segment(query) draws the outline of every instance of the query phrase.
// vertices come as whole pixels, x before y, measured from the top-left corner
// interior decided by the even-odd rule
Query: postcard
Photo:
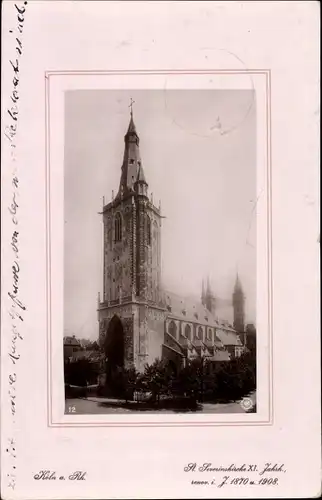
[[[6,1],[3,10],[2,218],[1,453],[1,492],[3,499],[186,498],[266,498],[319,497],[321,480],[319,272],[319,111],[318,8],[316,2],[180,2]]]

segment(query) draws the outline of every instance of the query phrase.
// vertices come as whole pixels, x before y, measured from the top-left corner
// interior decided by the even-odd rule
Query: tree
[[[201,401],[204,399],[204,395],[210,392],[212,393],[216,385],[216,381],[211,364],[208,360],[202,357],[200,357],[193,360],[189,360],[184,368],[182,368],[172,382],[171,389],[174,396],[187,397],[196,401]]]
[[[188,362],[186,366],[179,371],[177,375],[172,381],[171,387],[171,391],[174,397],[178,396],[181,397],[186,397],[195,401],[197,401],[200,388],[200,380],[198,377],[198,372],[196,368],[196,364],[192,362]]]
[[[152,400],[157,402],[159,404],[161,394],[162,395],[170,394],[170,388],[171,384],[172,372],[169,368],[167,362],[162,360],[157,359],[150,365],[146,365],[143,375],[138,379],[138,386],[141,391],[145,390],[152,393]]]
[[[123,372],[123,386],[124,394],[126,401],[127,403],[129,399],[133,399],[133,394],[136,389],[138,380],[139,374],[134,366],[133,366],[126,369],[124,367]]]
[[[99,363],[94,363],[84,358],[73,362],[66,362],[64,366],[65,383],[72,385],[80,386],[84,386],[96,383],[99,372]]]
[[[250,351],[243,354],[243,355],[228,362],[223,363],[216,374],[217,380],[217,387],[216,394],[219,399],[232,400],[239,399],[247,394],[256,388],[256,352]]]

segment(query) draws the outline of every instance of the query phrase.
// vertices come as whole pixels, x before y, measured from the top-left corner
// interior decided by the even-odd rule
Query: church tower
[[[207,284],[205,289],[204,279],[202,282],[202,288],[201,301],[205,308],[206,307],[211,314],[215,314],[216,305],[216,301],[211,288],[210,284],[209,277],[207,277]]]
[[[164,341],[157,338],[163,329],[160,325],[164,320],[161,299],[161,212],[148,197],[148,186],[139,149],[140,141],[134,122],[131,102],[131,112],[129,125],[124,140],[124,150],[119,189],[114,199],[103,207],[104,247],[103,301],[99,305],[100,343],[105,346],[107,357],[111,364],[130,366],[134,364],[137,369],[143,369],[145,363],[160,354],[157,347]],[[120,352],[117,356],[114,349],[117,344]]]
[[[245,332],[245,298],[240,280],[238,274],[237,274],[234,288],[233,297],[234,321],[234,326],[235,330],[241,334]]]

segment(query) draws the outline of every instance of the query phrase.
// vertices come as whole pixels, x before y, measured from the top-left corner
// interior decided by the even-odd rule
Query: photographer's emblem
[[[253,403],[251,399],[247,397],[246,397],[241,400],[240,404],[243,410],[248,411],[253,408]]]

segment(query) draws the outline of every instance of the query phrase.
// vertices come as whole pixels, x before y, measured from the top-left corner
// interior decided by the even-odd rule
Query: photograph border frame
[[[63,427],[68,428],[91,427],[203,427],[272,426],[274,414],[273,399],[273,318],[272,261],[272,160],[271,119],[271,69],[248,69],[243,70],[235,69],[223,70],[209,69],[205,70],[197,69],[166,69],[152,70],[140,69],[126,70],[118,69],[116,70],[58,70],[46,71],[44,76],[45,84],[45,196],[46,218],[45,224],[46,252],[46,331],[47,379],[47,427]],[[50,240],[51,232],[50,225],[51,221],[50,182],[50,78],[57,76],[71,76],[76,75],[80,76],[123,75],[172,75],[219,75],[234,74],[265,75],[266,103],[266,124],[267,190],[267,260],[268,298],[267,302],[268,308],[268,384],[269,388],[268,399],[268,420],[248,422],[244,421],[224,422],[226,421],[206,422],[199,421],[189,422],[118,422],[53,422],[52,414],[52,346],[51,311],[52,306],[51,297],[51,245]]]

